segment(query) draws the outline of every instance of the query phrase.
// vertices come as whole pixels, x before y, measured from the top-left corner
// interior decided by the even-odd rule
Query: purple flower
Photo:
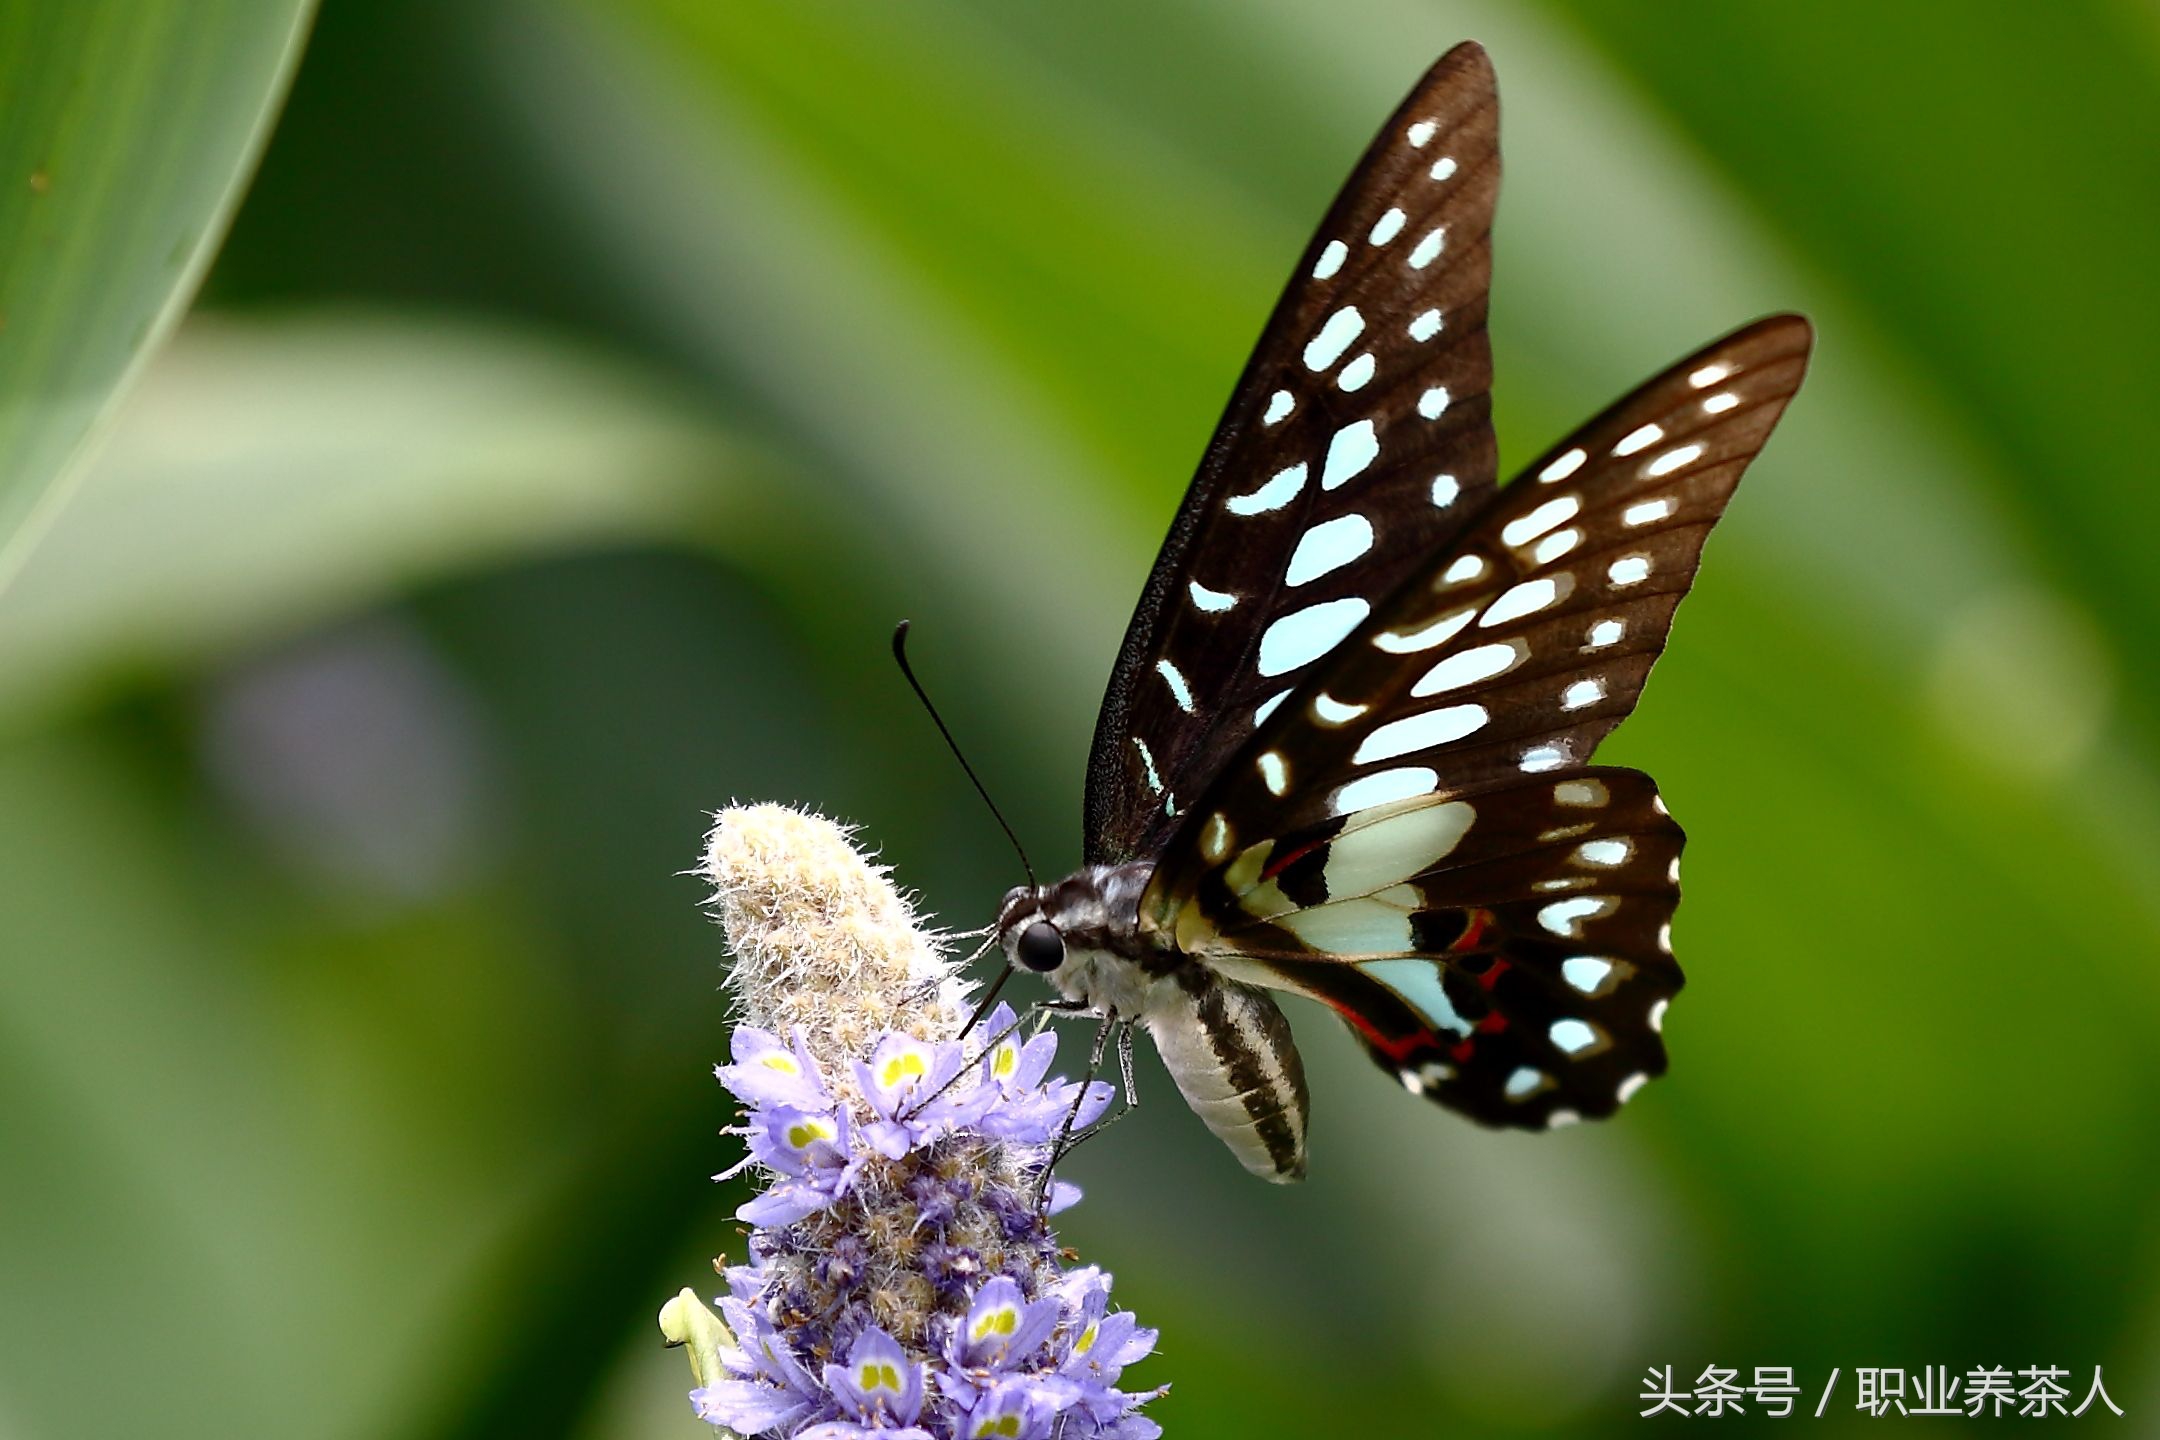
[[[754,1226],[748,1262],[727,1267],[720,1314],[739,1349],[719,1352],[726,1374],[691,1392],[697,1415],[742,1435],[808,1440],[1143,1440],[1159,1432],[1135,1411],[1148,1395],[1117,1390],[1122,1368],[1152,1351],[1155,1335],[1108,1306],[1109,1277],[1094,1268],[1063,1272],[1045,1216],[1079,1199],[1078,1189],[1044,1173],[1047,1148],[1065,1128],[1091,1124],[1108,1105],[1113,1089],[1052,1079],[1056,1036],[1014,1037],[1012,1010],[1001,1006],[985,1031],[995,1042],[979,1049],[888,1032],[863,1060],[819,1069],[799,1032],[786,1045],[766,1030],[737,1030],[719,1078],[748,1108],[738,1133],[767,1186],[736,1213]]]
[[[1016,1367],[1033,1355],[1049,1337],[1060,1316],[1061,1306],[1055,1298],[1028,1302],[1015,1281],[1002,1276],[989,1281],[977,1291],[966,1315],[953,1331],[945,1354],[954,1366],[968,1370],[1000,1371]]]

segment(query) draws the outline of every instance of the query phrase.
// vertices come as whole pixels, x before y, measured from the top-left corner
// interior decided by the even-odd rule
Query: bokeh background
[[[1537,1137],[1486,1134],[1403,1095],[1318,1012],[1294,1016],[1315,1080],[1314,1177],[1290,1192],[1252,1183],[1147,1070],[1140,1114],[1073,1162],[1090,1195],[1067,1234],[1165,1339],[1134,1379],[1176,1384],[1154,1412],[1175,1437],[1631,1433],[1644,1367],[1793,1365],[1812,1401],[1840,1366],[1825,1433],[1859,1429],[1854,1366],[2065,1366],[2077,1399],[2098,1364],[2127,1421],[2091,1411],[2073,1425],[2151,1434],[2160,1413],[2160,572],[2158,13],[2149,5],[1095,0],[1086,5],[644,0],[217,0],[160,29],[155,5],[38,6],[0,5],[5,552],[0,602],[0,1437],[696,1437],[683,1358],[658,1349],[654,1308],[738,1241],[722,1092],[721,946],[689,877],[708,811],[734,798],[797,801],[849,819],[953,927],[981,924],[1016,867],[887,662],[891,622],[913,616],[918,663],[1045,869],[1075,860],[1083,750],[1129,604],[1263,314],[1349,163],[1422,66],[1464,36],[1496,56],[1508,170],[1496,238],[1497,425],[1511,466],[1696,342],[1770,309],[1803,308],[1821,330],[1816,372],[1723,527],[1642,709],[1600,755],[1653,770],[1692,837],[1671,1072],[1614,1124]],[[60,462],[115,393],[83,465]]]

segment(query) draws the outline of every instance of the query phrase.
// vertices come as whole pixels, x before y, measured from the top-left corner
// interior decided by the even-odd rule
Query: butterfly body
[[[1670,948],[1682,837],[1647,775],[1588,763],[1597,744],[1632,708],[1693,577],[1704,539],[1803,377],[1812,331],[1799,316],[1774,316],[1738,330],[1668,368],[1566,438],[1503,488],[1488,414],[1492,364],[1484,324],[1499,157],[1493,72],[1483,50],[1463,44],[1438,61],[1383,128],[1325,218],[1266,327],[1171,527],[1114,665],[1089,764],[1084,868],[1055,885],[1011,891],[1000,911],[998,935],[1012,965],[1042,974],[1074,1006],[1147,1028],[1189,1105],[1255,1174],[1291,1180],[1304,1170],[1305,1086],[1289,1028],[1266,991],[1300,994],[1332,1009],[1403,1086],[1490,1126],[1541,1130],[1611,1114],[1666,1065],[1661,1024],[1683,980]]]

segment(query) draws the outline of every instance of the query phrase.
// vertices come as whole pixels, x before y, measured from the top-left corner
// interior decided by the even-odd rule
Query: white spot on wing
[[[1446,386],[1436,386],[1425,390],[1420,397],[1417,406],[1419,414],[1429,420],[1439,418],[1446,410],[1450,402],[1450,393]]]
[[[1616,1090],[1616,1102],[1624,1105],[1647,1083],[1648,1077],[1645,1073],[1636,1072],[1622,1080]]]
[[[1582,709],[1604,698],[1605,688],[1601,680],[1585,679],[1570,683],[1562,693],[1562,708],[1571,711]]]
[[[1554,798],[1557,803],[1573,807],[1602,807],[1610,802],[1610,790],[1602,780],[1591,778],[1564,780],[1554,786]]]
[[[1647,1019],[1649,1026],[1653,1032],[1662,1033],[1662,1022],[1669,1004],[1668,1000],[1662,998],[1653,1003],[1648,1012]]]
[[[1430,649],[1444,643],[1462,630],[1476,613],[1475,606],[1445,615],[1414,631],[1384,631],[1375,635],[1372,642],[1376,648],[1389,653],[1404,654]]]
[[[1188,714],[1194,713],[1193,697],[1187,681],[1176,665],[1167,659],[1159,659],[1156,667],[1172,694],[1173,698],[1181,710]]]
[[[1331,279],[1340,269],[1348,253],[1346,245],[1339,240],[1332,240],[1324,248],[1317,260],[1312,272],[1312,278],[1319,280]]]
[[[1132,742],[1138,750],[1143,761],[1149,786],[1154,793],[1161,794],[1164,789],[1152,752],[1143,738],[1134,735]]]
[[[1648,423],[1631,432],[1614,445],[1612,454],[1617,457],[1628,456],[1646,448],[1664,437],[1664,429],[1656,423]]]
[[[1435,308],[1429,308],[1415,317],[1407,327],[1407,332],[1412,339],[1422,343],[1429,340],[1441,330],[1443,321],[1442,312]]]
[[[1474,580],[1483,574],[1487,567],[1483,558],[1475,554],[1465,554],[1456,559],[1443,571],[1441,579],[1448,584],[1459,584]]]
[[[1405,225],[1407,218],[1404,211],[1398,207],[1392,207],[1376,221],[1369,235],[1369,243],[1376,246],[1385,245],[1397,236]]]
[[[1307,476],[1307,466],[1302,462],[1279,471],[1257,490],[1249,494],[1230,498],[1225,503],[1225,509],[1233,514],[1247,516],[1282,509],[1302,490]]]
[[[1323,723],[1335,726],[1341,725],[1364,714],[1370,709],[1370,705],[1349,703],[1338,701],[1324,692],[1316,692],[1312,701],[1312,709],[1315,717]]]
[[[1471,1033],[1472,1026],[1462,1018],[1446,995],[1437,966],[1428,960],[1408,959],[1366,961],[1356,967],[1397,993],[1436,1028],[1443,1028],[1465,1036]]]
[[[1738,397],[1729,391],[1706,397],[1701,403],[1701,408],[1708,414],[1720,414],[1735,408],[1739,402]]]
[[[1287,763],[1279,752],[1271,750],[1260,754],[1257,764],[1264,782],[1271,793],[1281,798],[1287,791],[1289,783]]]
[[[1586,919],[1601,916],[1615,908],[1615,902],[1601,897],[1581,896],[1551,902],[1540,908],[1537,914],[1538,923],[1548,931],[1564,938],[1579,939],[1582,935],[1581,922]]]
[[[1432,793],[1439,785],[1438,773],[1430,768],[1413,766],[1390,769],[1361,777],[1338,788],[1332,797],[1331,810],[1339,816],[1408,798]]]
[[[1673,501],[1667,497],[1628,507],[1623,514],[1623,523],[1632,527],[1652,523],[1670,515],[1674,508]]]
[[[1586,996],[1597,996],[1615,968],[1609,960],[1597,957],[1577,956],[1563,961],[1561,968],[1563,977],[1567,984]]]
[[[1587,453],[1579,447],[1570,449],[1557,457],[1540,470],[1537,477],[1541,483],[1554,483],[1567,478],[1580,469],[1587,459]]]
[[[1519,583],[1505,592],[1488,607],[1478,622],[1480,628],[1490,628],[1534,613],[1554,603],[1559,595],[1559,588],[1554,577],[1547,576]]]
[[[1407,912],[1372,900],[1354,899],[1314,907],[1279,917],[1277,922],[1297,935],[1309,948],[1337,955],[1384,954],[1414,949],[1411,934],[1411,917]]]
[[[1416,888],[1399,885],[1404,876],[1421,873],[1453,851],[1476,819],[1474,807],[1465,801],[1418,806],[1362,826],[1347,828],[1330,844],[1323,871],[1330,896],[1347,897],[1404,889],[1403,909],[1417,909],[1422,898]]]
[[[1431,487],[1432,502],[1436,508],[1444,508],[1452,504],[1460,495],[1460,486],[1453,474],[1441,474],[1434,477]]]
[[[1523,1100],[1536,1093],[1546,1083],[1547,1077],[1541,1072],[1531,1067],[1523,1066],[1515,1069],[1509,1076],[1504,1086],[1504,1092],[1509,1100]]]
[[[1617,643],[1624,637],[1624,623],[1616,619],[1597,621],[1590,629],[1586,648],[1593,649],[1604,648]]]
[[[1663,477],[1691,463],[1705,453],[1702,444],[1690,444],[1673,449],[1658,456],[1643,467],[1642,473],[1645,478]]]
[[[1257,665],[1259,674],[1272,677],[1297,668],[1329,652],[1369,614],[1370,605],[1361,598],[1347,597],[1314,604],[1275,619],[1261,637]]]
[[[1489,679],[1506,671],[1516,663],[1520,653],[1515,645],[1503,642],[1479,646],[1453,654],[1441,660],[1414,684],[1410,692],[1411,696],[1421,698]]]
[[[1557,1108],[1550,1113],[1546,1121],[1546,1130],[1555,1130],[1580,1123],[1581,1117],[1577,1111],[1565,1108]]]
[[[1421,148],[1427,144],[1436,132],[1436,124],[1428,120],[1421,120],[1411,125],[1406,133],[1409,144],[1414,147]]]
[[[1632,850],[1631,842],[1623,838],[1603,838],[1584,842],[1576,848],[1576,854],[1585,863],[1608,868],[1618,866],[1625,862]]]
[[[1526,773],[1538,773],[1555,769],[1567,763],[1570,757],[1567,752],[1555,746],[1541,745],[1525,751],[1519,763],[1519,769]]]
[[[1229,593],[1216,591],[1205,586],[1196,580],[1188,581],[1188,592],[1194,606],[1206,613],[1225,613],[1237,604],[1237,597]]]
[[[1254,723],[1256,727],[1264,723],[1291,693],[1289,689],[1284,689],[1271,697],[1255,709]]]
[[[1428,267],[1441,253],[1444,247],[1446,226],[1435,226],[1424,236],[1410,254],[1408,262],[1411,267],[1420,270]]]
[[[1701,368],[1691,373],[1688,378],[1689,383],[1693,388],[1702,389],[1719,383],[1732,373],[1732,367],[1722,364],[1713,364]]]
[[[1220,811],[1209,815],[1201,830],[1200,843],[1203,857],[1211,863],[1220,863],[1230,853],[1232,834],[1226,818]]]
[[[1296,402],[1288,390],[1276,390],[1271,396],[1267,409],[1263,417],[1263,423],[1270,426],[1277,424],[1291,413]]]
[[[1371,381],[1376,370],[1376,362],[1372,352],[1365,352],[1344,367],[1338,378],[1339,388],[1346,392],[1355,392]]]
[[[1622,558],[1613,562],[1608,568],[1608,576],[1616,586],[1629,586],[1643,581],[1650,574],[1650,563],[1646,556],[1636,555]]]
[[[1350,513],[1325,521],[1307,530],[1301,538],[1287,566],[1284,583],[1293,587],[1308,583],[1358,559],[1370,550],[1374,542],[1374,529],[1362,514]]]
[[[1538,541],[1532,552],[1533,559],[1540,565],[1548,564],[1574,549],[1582,541],[1584,533],[1581,529],[1572,528],[1559,531]]]
[[[1374,422],[1367,418],[1342,427],[1331,440],[1324,465],[1321,483],[1324,490],[1337,488],[1364,471],[1380,453]]]
[[[1363,317],[1355,306],[1343,306],[1330,316],[1303,351],[1303,361],[1310,370],[1321,371],[1334,364],[1364,329]]]
[[[1453,176],[1457,169],[1457,163],[1453,158],[1443,156],[1435,162],[1430,171],[1430,178],[1436,181],[1443,181]]]
[[[1574,516],[1580,509],[1580,498],[1572,494],[1555,497],[1502,527],[1501,537],[1504,543],[1512,547],[1519,547],[1538,537]]]
[[[1490,717],[1482,705],[1464,704],[1437,709],[1389,722],[1374,729],[1361,743],[1353,756],[1353,763],[1363,764],[1386,760],[1464,738],[1482,728]]]
[[[1568,1018],[1556,1021],[1550,1026],[1549,1035],[1554,1046],[1572,1057],[1596,1045],[1598,1038],[1597,1032],[1588,1024],[1579,1019]]]

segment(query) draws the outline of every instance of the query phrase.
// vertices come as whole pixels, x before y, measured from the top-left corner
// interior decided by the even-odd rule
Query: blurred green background
[[[1626,1434],[1646,1366],[1796,1366],[1809,1410],[1833,1365],[1845,1378],[1817,1431],[1855,1430],[1854,1366],[2065,1366],[2076,1400],[2097,1363],[2136,1433],[2160,1417],[2160,579],[2157,494],[2160,15],[2148,5],[1097,0],[1084,6],[752,0],[330,0],[276,109],[302,4],[225,0],[186,26],[67,30],[58,5],[2,5],[1,337],[0,817],[0,1437],[695,1437],[685,1364],[658,1349],[653,1310],[737,1238],[723,1092],[719,940],[688,877],[709,810],[734,798],[794,800],[855,821],[949,925],[981,924],[1015,867],[886,660],[890,623],[913,616],[918,662],[1045,869],[1076,860],[1081,766],[1104,675],[1155,544],[1288,265],[1369,133],[1429,59],[1465,36],[1493,50],[1507,118],[1492,328],[1509,465],[1692,345],[1767,310],[1803,308],[1821,330],[1815,376],[1734,506],[1640,713],[1600,755],[1653,770],[1691,835],[1673,1071],[1612,1127],[1491,1136],[1407,1098],[1315,1011],[1295,1014],[1316,1086],[1313,1180],[1292,1192],[1252,1183],[1148,1071],[1139,1116],[1073,1162],[1090,1195],[1067,1235],[1165,1339],[1134,1380],[1177,1386],[1153,1411],[1174,1436]],[[205,263],[269,117],[264,156],[193,311],[91,429]],[[88,147],[37,181],[53,125]],[[58,457],[98,435],[67,499]]]

